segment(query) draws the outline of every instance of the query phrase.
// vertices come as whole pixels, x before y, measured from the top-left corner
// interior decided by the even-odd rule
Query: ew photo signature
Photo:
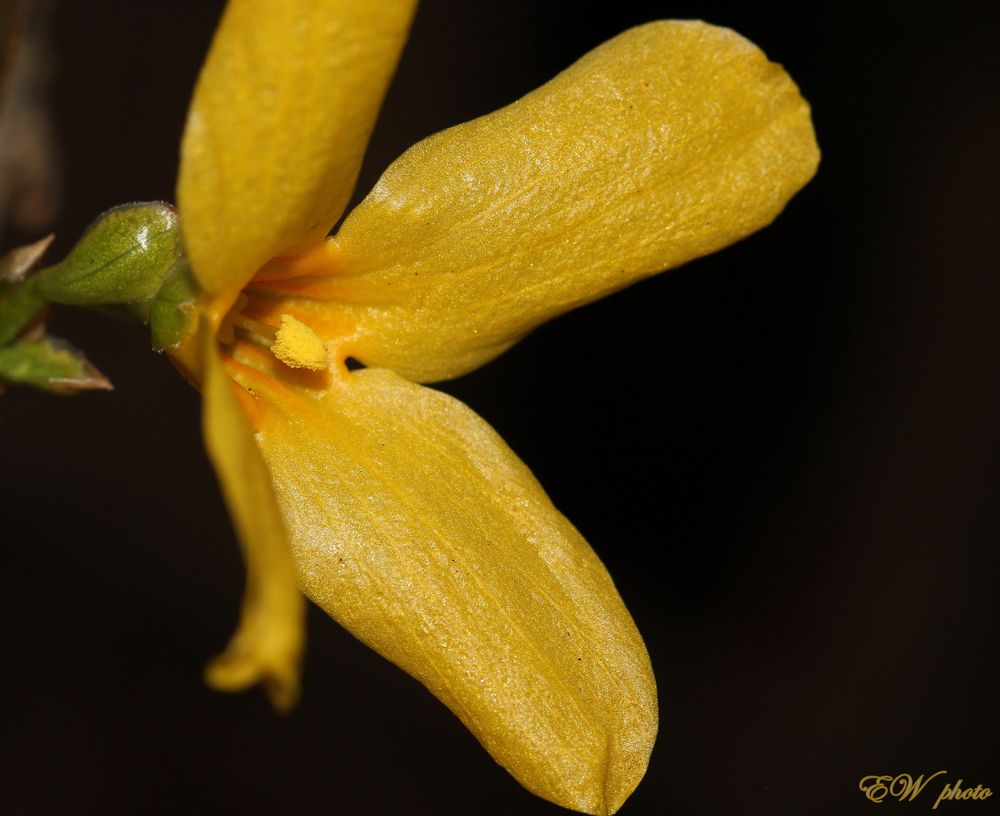
[[[901,773],[894,776],[890,774],[876,774],[863,777],[859,783],[859,789],[867,799],[875,803],[881,803],[887,799],[895,799],[900,802],[914,802],[933,781],[937,780],[938,785],[943,783],[943,787],[933,788],[939,791],[930,809],[936,810],[943,801],[985,801],[994,794],[990,788],[981,784],[973,786],[965,784],[965,780],[960,778],[951,783],[943,778],[949,771],[941,770],[926,776],[922,774],[916,777],[906,773]],[[929,797],[923,797],[929,801]]]

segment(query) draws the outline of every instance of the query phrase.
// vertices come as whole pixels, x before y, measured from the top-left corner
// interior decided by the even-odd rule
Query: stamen
[[[276,333],[276,337],[270,351],[284,364],[294,368],[304,368],[316,371],[323,370],[328,367],[326,348],[322,340],[311,328],[290,315],[281,314],[281,324]]]
[[[234,344],[237,331],[241,337],[261,346],[269,348],[276,358],[289,367],[320,371],[328,368],[328,358],[324,342],[310,327],[288,314],[280,315],[280,326],[276,328],[242,314],[249,300],[246,295],[241,293],[220,325],[217,335],[218,340],[226,345]]]
[[[271,345],[275,342],[278,332],[275,328],[271,326],[245,316],[246,315],[238,314],[232,317],[231,321],[234,326],[241,329],[254,336],[255,339],[262,341],[267,345]]]
[[[235,341],[234,322],[236,318],[249,301],[248,297],[241,293],[237,298],[233,305],[220,324],[216,336],[219,342],[225,345],[231,345]]]
[[[241,313],[248,303],[250,299],[242,292],[220,325],[217,335],[218,340],[226,345],[231,345],[235,340],[236,329],[241,330],[240,335],[258,344],[269,348],[275,342],[277,331],[274,327],[248,317]]]

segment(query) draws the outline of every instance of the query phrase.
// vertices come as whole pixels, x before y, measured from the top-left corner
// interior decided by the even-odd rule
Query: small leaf
[[[116,207],[99,216],[64,261],[39,273],[37,285],[41,294],[51,302],[72,305],[92,306],[141,302],[153,298],[182,252],[177,216],[173,208],[164,202],[139,202]]]
[[[0,283],[18,283],[23,281],[28,272],[37,264],[54,239],[54,234],[50,234],[34,243],[13,249],[0,258]]]
[[[9,384],[29,385],[52,393],[68,395],[87,390],[112,390],[111,382],[87,360],[82,353],[60,339],[46,336],[39,339],[26,339],[0,349],[0,380]]]

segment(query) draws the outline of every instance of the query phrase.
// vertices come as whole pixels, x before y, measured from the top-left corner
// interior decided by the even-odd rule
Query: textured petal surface
[[[342,213],[352,191],[367,141],[408,31],[415,0],[381,0],[372,3],[343,0],[230,0],[199,78],[184,134],[177,194],[185,243],[200,284],[211,293],[241,287],[268,258],[303,248],[322,239]]]
[[[459,716],[498,761],[530,790],[561,805],[592,813],[614,812],[637,785],[646,768],[657,725],[655,685],[645,647],[605,568],[572,525],[555,509],[529,471],[486,423],[460,402],[380,369],[326,374],[275,369],[267,376],[255,370],[269,364],[263,351],[245,348],[244,367],[233,363],[230,371],[253,395],[252,420],[275,483],[306,593],[353,634],[421,681]]]
[[[247,574],[245,592],[239,627],[225,651],[209,665],[206,675],[209,684],[221,690],[236,691],[262,681],[275,707],[286,709],[296,701],[299,685],[299,664],[304,638],[304,601],[297,587],[296,570],[269,473],[230,380],[223,367],[213,339],[206,339],[203,364],[204,432],[207,447],[244,552]],[[205,330],[202,337],[212,338],[215,334]]]
[[[389,168],[367,198],[350,214],[326,251],[326,274],[314,277],[316,269],[274,269],[268,288],[302,297],[302,306],[350,328],[352,354],[367,365],[390,368],[412,379],[427,381],[460,375],[500,353],[540,322],[654,273],[714,251],[768,224],[814,172],[819,159],[808,106],[789,77],[755,46],[732,31],[697,22],[658,22],[632,29],[597,48],[546,85],[500,111],[437,134],[411,148]]]

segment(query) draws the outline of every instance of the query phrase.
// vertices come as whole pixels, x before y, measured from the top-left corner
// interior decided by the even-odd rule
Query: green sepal
[[[0,349],[0,381],[12,384],[29,385],[55,394],[73,394],[86,390],[111,390],[111,384],[86,358],[83,354],[65,342],[48,336],[35,339],[25,339]]]
[[[36,279],[39,293],[50,302],[80,306],[96,306],[114,304],[131,304],[153,298],[162,285],[168,273],[183,252],[176,211],[166,202],[138,202],[115,207],[99,216],[62,262],[39,273]]]
[[[190,332],[192,321],[195,317],[195,306],[200,289],[195,282],[190,266],[185,257],[181,257],[169,271],[162,285],[149,305],[148,314],[144,321],[149,325],[153,348],[159,351],[175,346]]]

